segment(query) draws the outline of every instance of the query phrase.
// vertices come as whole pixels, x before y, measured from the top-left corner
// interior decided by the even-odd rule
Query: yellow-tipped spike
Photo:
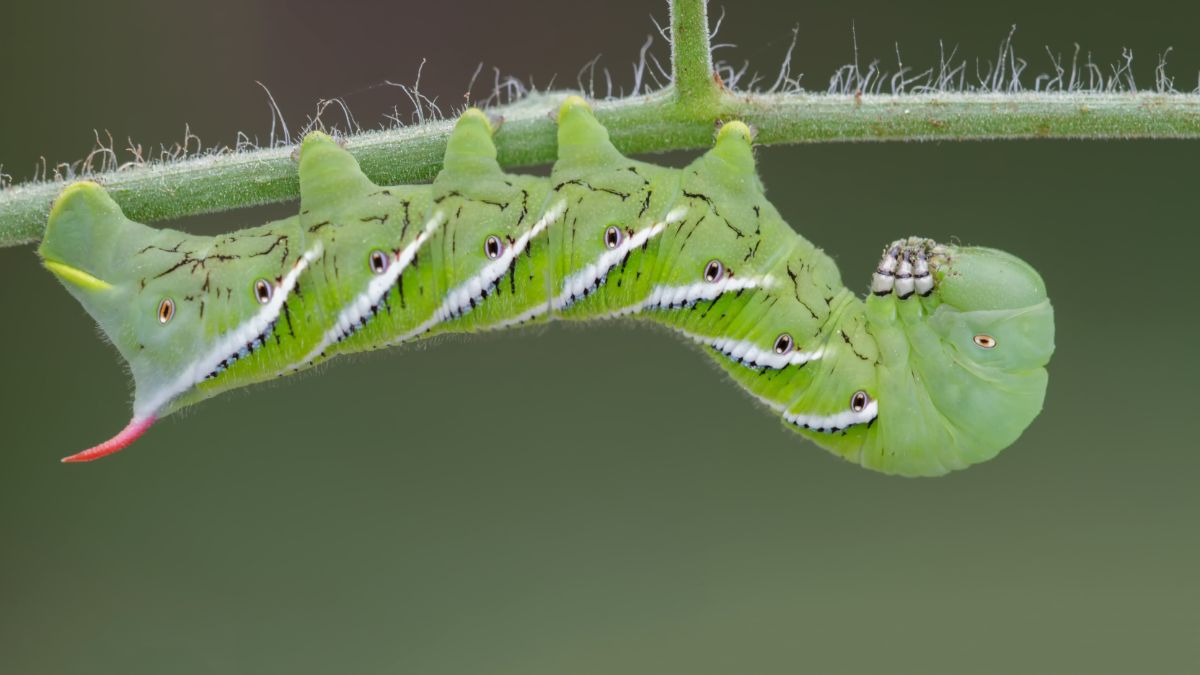
[[[47,259],[43,261],[43,266],[60,278],[84,289],[98,291],[105,291],[112,288],[111,284],[88,273],[68,265]]]
[[[577,95],[569,95],[563,102],[560,107],[558,114],[559,121],[561,121],[562,117],[572,109],[579,108],[590,112],[591,108],[584,98]]]
[[[718,132],[716,140],[718,143],[730,135],[735,134],[739,136],[748,144],[753,144],[753,133],[749,126],[739,120],[735,120],[724,123]]]

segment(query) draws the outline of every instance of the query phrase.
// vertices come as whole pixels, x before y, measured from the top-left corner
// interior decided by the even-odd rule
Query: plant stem
[[[707,13],[707,0],[671,0],[671,57],[675,100],[681,111],[703,112],[707,107],[710,111],[719,100],[720,90],[713,78],[713,69]]]
[[[710,146],[715,121],[739,118],[757,127],[759,144],[842,141],[957,140],[1037,138],[1120,139],[1139,138],[1200,138],[1200,95],[1147,93],[1026,93],[1008,94],[952,93],[911,95],[747,94],[725,91],[712,77],[705,0],[672,0],[674,85],[656,94],[595,103],[597,116],[608,128],[616,146],[628,154]],[[201,157],[87,176],[102,183],[130,218],[144,223],[297,198],[298,179],[290,148],[267,149]],[[438,121],[417,126],[358,134],[346,140],[367,175],[382,185],[428,181],[438,172],[452,121]],[[497,112],[506,118],[496,138],[500,162],[507,168],[549,163],[555,159],[555,128],[549,116],[566,93],[536,95]],[[0,247],[38,241],[61,182],[40,182],[0,190]]]

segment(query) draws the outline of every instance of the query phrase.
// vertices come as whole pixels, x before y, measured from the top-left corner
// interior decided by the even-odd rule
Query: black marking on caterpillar
[[[580,179],[572,179],[560,183],[554,187],[554,192],[559,192],[565,185],[575,185],[583,187],[591,191],[606,193],[618,197],[623,201],[629,198],[630,194],[622,191],[604,187],[596,187]]]

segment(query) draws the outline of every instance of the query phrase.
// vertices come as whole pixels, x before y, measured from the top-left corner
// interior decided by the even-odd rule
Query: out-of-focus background
[[[992,462],[936,481],[887,478],[842,463],[790,433],[731,384],[696,350],[645,326],[595,325],[444,341],[429,348],[346,360],[316,376],[224,396],[163,423],[122,455],[92,465],[64,466],[56,461],[119,430],[129,414],[126,375],[83,311],[38,264],[32,247],[0,249],[0,668],[5,673],[862,673],[1195,673],[1200,669],[1200,563],[1196,383],[1196,142],[1035,142],[777,146],[758,152],[769,195],[795,227],[838,259],[847,282],[864,288],[881,245],[912,233],[1006,248],[1034,264],[1045,278],[1057,311],[1058,339],[1045,411],[1018,443]],[[332,3],[216,0],[202,3],[127,2],[10,4],[0,22],[0,160],[6,173],[28,178],[42,155],[52,163],[86,155],[97,128],[152,148],[183,139],[185,124],[207,144],[270,133],[265,83],[294,129],[321,99],[343,96],[362,125],[375,126],[407,99],[384,81],[412,82],[423,58],[422,90],[447,108],[459,104],[478,62],[537,84],[573,84],[578,69],[598,54],[623,84],[664,2]],[[920,69],[936,62],[939,38],[968,58],[992,58],[1012,23],[1030,74],[1051,70],[1043,46],[1068,55],[1077,41],[1107,68],[1129,46],[1140,82],[1151,85],[1158,53],[1173,45],[1169,69],[1181,89],[1197,86],[1200,4],[1146,1],[1107,10],[1095,2],[946,2],[730,3],[718,38],[725,60],[749,59],[771,80],[799,24],[793,67],[810,89],[823,89],[837,66],[852,59],[851,25],[863,60],[902,58]],[[178,226],[210,233],[258,223],[288,207],[192,219]]]

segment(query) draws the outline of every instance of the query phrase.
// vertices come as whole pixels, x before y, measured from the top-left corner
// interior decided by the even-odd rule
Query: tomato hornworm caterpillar
[[[749,127],[737,121],[722,125],[712,149],[683,169],[664,168],[622,157],[581,98],[569,97],[557,113],[559,157],[549,178],[504,174],[497,163],[490,119],[474,108],[461,116],[448,142],[443,169],[432,185],[379,187],[366,178],[351,155],[327,134],[310,133],[299,148],[300,213],[284,220],[211,238],[148,227],[128,220],[100,186],[85,181],[67,187],[54,205],[40,251],[45,265],[87,309],[128,362],[136,384],[133,419],[115,438],[63,461],[87,461],[122,449],[166,415],[224,391],[305,369],[337,355],[408,342],[444,333],[489,330],[556,319],[641,318],[660,322],[702,345],[733,379],[796,430],[836,454],[871,469],[903,475],[937,475],[991,458],[1018,437],[1042,407],[1053,344],[1053,314],[1040,275],[1019,259],[996,250],[905,238],[885,248],[865,301],[844,286],[833,260],[789,227],[765,197],[755,169]]]

